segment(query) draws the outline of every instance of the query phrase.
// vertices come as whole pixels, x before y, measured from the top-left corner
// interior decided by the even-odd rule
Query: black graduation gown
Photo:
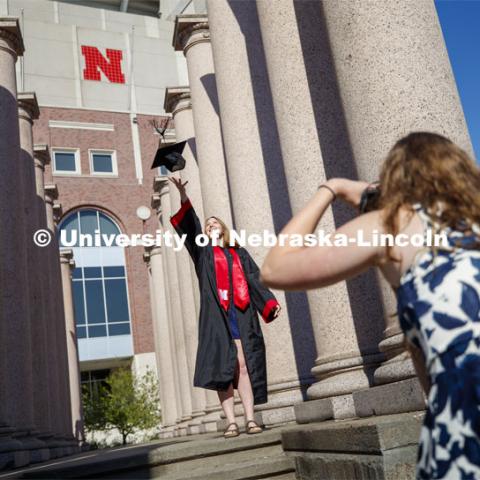
[[[203,232],[200,222],[189,200],[169,219],[179,235],[187,234],[185,244],[194,263],[199,283],[200,297],[200,313],[198,325],[198,345],[193,386],[214,390],[226,391],[231,383],[238,389],[235,373],[237,360],[237,347],[231,334],[228,316],[220,302],[216,282],[213,248],[211,244],[201,247],[195,243],[195,237]],[[258,312],[266,323],[273,321],[270,315],[278,303],[273,293],[260,282],[258,267],[248,252],[242,246],[236,249],[240,260],[249,289],[250,303],[244,312],[236,307],[237,320],[246,364],[252,387],[255,405],[267,402],[267,378],[265,345],[257,313]]]

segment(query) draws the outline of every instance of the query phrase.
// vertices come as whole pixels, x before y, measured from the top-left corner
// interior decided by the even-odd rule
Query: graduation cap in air
[[[164,134],[166,130],[166,124],[164,128],[159,128],[156,122],[152,121],[154,127],[161,137],[160,144],[151,167],[151,169],[162,166],[164,166],[171,172],[183,169],[186,161],[182,154],[187,141],[182,141],[169,146],[165,142]]]

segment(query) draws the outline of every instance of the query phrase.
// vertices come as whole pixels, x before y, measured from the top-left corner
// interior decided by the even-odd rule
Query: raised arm
[[[260,278],[265,285],[284,290],[299,290],[312,289],[327,286],[352,277],[377,264],[384,255],[385,249],[379,246],[360,246],[354,243],[350,243],[346,246],[290,246],[288,242],[284,246],[276,245],[269,252],[262,266]],[[361,194],[368,184],[364,182],[356,182],[344,179],[337,179],[326,182],[327,188],[320,188],[303,209],[296,214],[284,228],[281,233],[306,235],[314,232],[318,223],[331,202],[335,198],[334,194],[353,205],[358,206]],[[325,233],[332,233],[332,240],[336,234],[342,234],[349,238],[356,237],[359,230],[363,230],[365,240],[370,239],[374,231],[382,233],[383,229],[379,211],[373,211],[356,218],[335,231]]]
[[[178,235],[186,235],[186,239],[185,244],[190,255],[196,266],[199,259],[202,248],[197,245],[196,240],[197,235],[202,233],[201,225],[197,215],[185,191],[185,186],[188,182],[188,181],[182,184],[180,179],[169,177],[169,180],[171,180],[179,190],[181,199],[181,205],[179,210],[174,215],[170,217],[170,221]]]

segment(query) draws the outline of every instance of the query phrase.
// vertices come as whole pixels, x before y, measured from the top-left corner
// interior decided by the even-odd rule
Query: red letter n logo
[[[92,80],[101,81],[100,69],[110,82],[125,84],[125,78],[121,68],[122,52],[121,50],[106,49],[106,59],[96,47],[82,45],[81,50],[85,60],[85,68],[83,71],[83,76],[85,80]]]

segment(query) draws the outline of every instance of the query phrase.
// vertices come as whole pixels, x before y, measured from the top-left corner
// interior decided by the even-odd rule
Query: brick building
[[[47,0],[9,0],[2,5],[6,14],[20,18],[26,54],[17,62],[18,91],[36,92],[41,115],[34,125],[34,143],[49,145],[52,163],[45,168],[45,183],[55,183],[58,189],[57,211],[61,213],[57,220],[58,232],[76,229],[83,233],[92,233],[98,226],[102,233],[153,233],[159,225],[154,214],[144,222],[136,214],[138,206],[149,206],[154,176],[165,172],[149,169],[160,139],[151,122],[165,115],[163,104],[165,87],[187,81],[183,56],[170,48],[176,9],[193,8],[190,2],[116,1],[59,2]],[[73,248],[76,267],[73,273],[73,291],[82,382],[93,382],[105,377],[112,367],[129,364],[141,372],[146,366],[156,369],[148,276],[143,259],[143,247],[80,247],[78,241]]]

